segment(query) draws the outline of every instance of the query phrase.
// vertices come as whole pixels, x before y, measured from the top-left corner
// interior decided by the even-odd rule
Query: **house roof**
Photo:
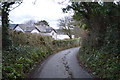
[[[31,32],[34,28],[35,30],[35,26],[33,25],[22,24],[18,24],[18,25],[22,30],[26,32]],[[14,28],[15,29],[17,26]]]
[[[9,28],[12,29],[13,29],[19,24],[9,24]]]
[[[47,26],[43,26],[39,25],[41,26],[36,26],[37,29],[39,29],[41,33],[51,33],[51,32],[53,29],[56,33],[56,30],[51,27]]]
[[[46,33],[46,28],[47,30],[48,26],[43,25],[45,26],[40,25],[36,25],[37,29],[39,29],[41,31],[39,32]]]
[[[36,26],[35,29],[36,29],[40,32],[41,32]]]
[[[25,31],[28,32],[30,32],[36,28],[32,26],[30,27],[26,27]]]
[[[48,27],[46,30],[47,33],[50,33],[52,30],[56,32],[57,34],[57,31],[51,27]]]
[[[23,31],[28,32],[30,32],[35,29],[37,29],[39,32],[44,33],[52,33],[50,32],[54,30],[57,34],[56,30],[51,27],[45,26],[37,26],[33,25],[21,24],[11,24],[10,27],[11,29],[15,29],[18,25]]]

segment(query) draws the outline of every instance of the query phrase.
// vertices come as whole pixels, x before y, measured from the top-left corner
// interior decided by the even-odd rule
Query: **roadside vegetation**
[[[63,12],[67,12],[71,10],[71,8],[74,12],[74,14],[72,17],[75,21],[76,23],[78,23],[74,25],[82,29],[86,32],[81,36],[82,35],[78,36],[82,38],[81,47],[79,51],[78,57],[82,65],[84,63],[84,67],[92,73],[95,77],[100,78],[119,79],[120,70],[119,65],[120,67],[120,14],[120,2],[116,3],[109,2],[99,3],[99,4],[95,2],[96,3],[80,2],[71,2],[73,3],[69,5],[65,8],[63,8]],[[8,19],[10,8],[11,5],[15,4],[15,2],[11,2],[9,3],[5,2],[0,4],[2,4],[1,11],[2,9],[2,46],[3,52],[2,50],[3,63],[2,68],[3,72],[3,78],[21,78],[26,77],[36,63],[41,61],[45,59],[46,57],[55,52],[63,49],[72,47],[80,45],[77,43],[80,42],[76,39],[75,41],[74,39],[66,40],[60,41],[62,40],[52,40],[52,38],[35,34],[24,33],[20,32],[12,32],[8,33],[9,19]]]
[[[85,69],[89,71],[88,72],[92,74],[94,78],[104,78],[115,79],[119,79],[120,67],[119,69],[120,63],[119,64],[120,60],[120,55],[119,55],[115,53],[108,53],[107,51],[101,50],[103,49],[97,50],[91,49],[87,47],[83,48],[82,48],[79,53],[78,56],[80,63],[80,64],[84,65]]]
[[[39,34],[24,33],[16,31],[10,31],[10,36],[12,44],[12,46],[9,46],[9,50],[3,50],[2,55],[3,53],[3,78],[22,78],[27,77],[27,76],[29,73],[37,63],[42,61],[43,60],[48,56],[58,51],[68,48],[76,46],[78,46],[78,39],[72,40],[71,39],[65,40],[54,40],[50,37],[46,36],[43,36]],[[62,43],[64,44],[61,44]]]
[[[80,38],[76,38],[74,39],[70,39],[60,40],[56,40],[52,41],[54,51],[57,51],[55,50],[59,51],[70,48],[80,46]]]
[[[86,33],[85,32],[83,37],[82,35],[82,42],[78,57],[79,57],[80,63],[81,61],[84,65],[95,77],[102,78],[119,79],[120,77],[120,56],[120,19],[120,2],[116,3],[116,4],[111,2],[97,3],[91,3],[83,2],[79,3],[77,2],[73,2],[73,3],[62,10],[65,12],[66,12],[72,9],[75,12],[73,16],[74,20],[79,21],[81,21],[80,25],[76,25],[83,29]],[[84,25],[84,28],[81,26]]]
[[[1,3],[0,9],[2,10],[1,17],[2,15],[2,55],[2,76],[3,74],[2,78],[4,79],[9,78],[22,78],[27,77],[28,74],[33,68],[36,64],[36,63],[40,62],[46,58],[48,56],[60,50],[76,46],[80,45],[78,43],[74,45],[74,39],[72,40],[66,40],[62,42],[66,43],[63,45],[59,45],[62,41],[55,41],[51,39],[53,38],[46,36],[39,35],[37,34],[25,33],[14,31],[9,31],[9,12],[13,9],[10,9],[10,6],[18,3],[18,7],[22,2],[23,1],[19,2],[15,1],[17,2],[5,2]],[[77,40],[76,40],[77,42],[79,41]]]

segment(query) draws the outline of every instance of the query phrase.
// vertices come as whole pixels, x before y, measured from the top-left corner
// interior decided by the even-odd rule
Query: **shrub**
[[[79,39],[66,39],[68,40],[64,39],[66,40],[55,40],[52,42],[55,47],[59,47],[72,46],[70,45],[74,46],[77,45],[75,46],[79,46]]]
[[[11,51],[3,51],[3,78],[13,78],[26,77],[26,74],[29,73],[29,72],[35,64],[36,63],[40,60],[44,59],[46,57],[44,56],[51,55],[47,53],[47,49],[46,51],[41,50],[44,49],[39,47],[36,48],[28,46],[13,46],[11,49]]]
[[[52,39],[52,38],[47,36],[43,36],[39,34],[33,33],[35,34],[30,33],[26,33],[15,31],[11,31],[10,34],[11,34],[12,42],[13,44],[18,45],[24,45],[37,46],[50,45],[51,45]]]
[[[82,47],[80,50],[80,54],[78,55],[80,60],[81,61],[82,61],[86,68],[90,68],[93,75],[96,75],[97,77],[104,78],[118,79],[120,78],[119,74],[120,70],[119,66],[120,66],[119,60],[120,56],[119,54],[113,54],[113,53],[111,54],[107,52],[102,49],[98,50],[91,49],[90,47]]]
[[[9,49],[9,51],[5,51],[5,50],[1,53],[3,53],[3,66],[2,64],[3,70],[3,78],[23,78],[27,76],[27,75],[31,70],[36,63],[43,60],[46,57],[53,53],[53,51],[57,51],[59,48],[66,49],[64,48],[69,48],[71,46],[75,47],[73,46],[77,44],[78,44],[79,39],[63,40],[64,41],[60,40],[56,41],[57,40],[52,40],[52,38],[48,36],[43,36],[39,34],[24,33],[16,31],[11,31],[10,34],[12,41],[13,44],[12,45]]]

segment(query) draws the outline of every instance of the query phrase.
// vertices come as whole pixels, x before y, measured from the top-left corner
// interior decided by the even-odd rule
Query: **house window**
[[[54,35],[54,33],[51,34]]]

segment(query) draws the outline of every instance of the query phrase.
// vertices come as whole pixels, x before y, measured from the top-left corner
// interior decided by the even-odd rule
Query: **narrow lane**
[[[35,75],[34,73],[33,78],[91,78],[91,76],[84,70],[80,67],[76,57],[77,53],[78,53],[79,47],[74,48],[68,49],[58,52],[58,53],[51,56],[44,62],[43,63],[37,71],[36,69]]]

